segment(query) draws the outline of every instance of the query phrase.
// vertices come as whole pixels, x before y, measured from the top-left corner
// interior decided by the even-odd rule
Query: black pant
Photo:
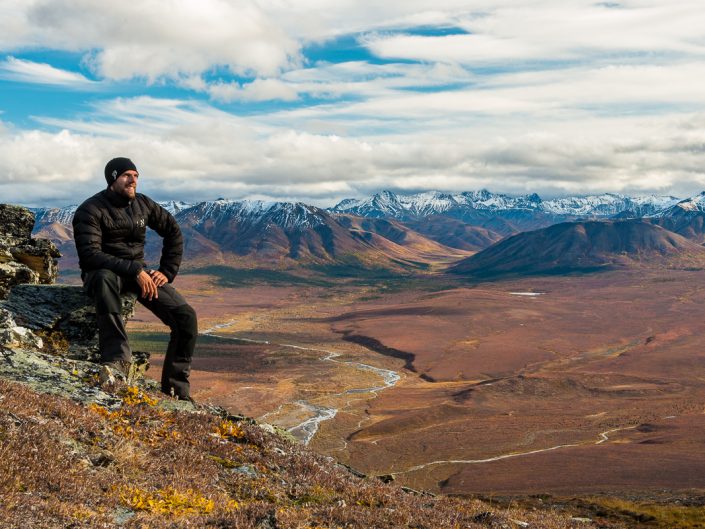
[[[135,280],[122,277],[107,269],[102,269],[88,272],[84,276],[84,289],[95,301],[98,325],[101,362],[131,361],[131,352],[124,324],[120,315],[121,308],[120,293],[136,292],[139,301],[172,330],[164,361],[161,384],[162,392],[184,398],[190,396],[189,378],[191,367],[191,361],[198,333],[196,313],[170,283],[158,288],[158,298],[148,300],[140,297],[141,290]]]

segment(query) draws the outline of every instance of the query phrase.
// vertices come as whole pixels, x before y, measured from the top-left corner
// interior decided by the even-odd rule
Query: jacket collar
[[[132,200],[125,197],[116,193],[109,188],[104,191],[104,195],[113,206],[118,207],[125,207],[129,205],[132,201]]]

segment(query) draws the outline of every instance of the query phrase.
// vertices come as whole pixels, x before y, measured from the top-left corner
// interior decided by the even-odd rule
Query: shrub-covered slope
[[[114,528],[121,527],[144,528],[358,528],[413,527],[417,528],[522,527],[566,528],[584,526],[582,522],[554,512],[496,508],[480,501],[431,496],[407,491],[374,478],[359,477],[330,459],[318,455],[250,420],[213,414],[212,410],[190,411],[169,409],[170,398],[162,402],[147,390],[123,385],[115,390],[119,403],[110,409],[94,404],[86,406],[60,396],[38,393],[23,384],[0,379],[0,518],[1,528]]]

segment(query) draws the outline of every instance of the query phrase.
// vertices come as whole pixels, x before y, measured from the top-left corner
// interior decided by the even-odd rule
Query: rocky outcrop
[[[0,303],[0,332],[14,337],[15,347],[30,343],[44,352],[73,359],[86,360],[96,360],[98,353],[98,342],[95,310],[93,302],[83,291],[82,287],[61,285],[32,285],[24,284],[13,287],[8,299]],[[133,315],[136,298],[133,294],[123,295],[122,315],[125,320]],[[16,327],[10,329],[2,324],[3,312],[7,323],[9,317]]]
[[[111,405],[116,402],[115,397],[103,391],[99,384],[89,383],[98,380],[99,367],[95,362],[99,356],[96,315],[93,300],[87,296],[79,286],[55,285],[58,268],[57,259],[61,256],[53,243],[47,240],[30,238],[35,216],[28,210],[19,206],[0,205],[0,377],[25,383],[39,391],[60,394],[83,401]],[[122,318],[127,319],[133,315],[136,295],[124,295],[122,301]],[[134,353],[135,374],[147,369],[146,353]]]
[[[18,325],[10,311],[0,307],[0,346],[4,346],[8,348],[33,349],[42,349],[44,344],[42,339],[27,328]]]
[[[110,407],[120,403],[110,392],[105,392],[99,383],[99,365],[95,362],[99,354],[94,304],[90,298],[84,294],[81,287],[58,285],[24,285],[14,285],[7,300],[0,302],[0,378],[18,381],[28,385],[37,391],[67,396],[86,403],[91,402]],[[133,353],[136,377],[148,368],[147,353]],[[127,319],[134,310],[135,296],[124,296],[122,316]]]
[[[98,352],[97,328],[93,301],[86,296],[81,287],[53,285],[57,277],[59,252],[51,241],[43,239],[32,239],[31,235],[34,224],[34,214],[26,208],[0,203],[0,301],[0,328],[0,346],[7,348],[26,348],[78,360],[92,360]],[[126,319],[132,315],[136,297],[132,295],[123,296],[123,307],[122,316]]]
[[[51,284],[55,282],[58,271],[57,259],[61,256],[56,246],[51,241],[44,239],[32,239],[31,234],[34,224],[34,214],[26,208],[12,205],[0,204],[0,299],[6,299],[13,286],[24,283],[39,284]]]
[[[34,226],[35,219],[34,215],[29,209],[19,206],[7,204],[0,204],[0,236],[4,237],[10,244],[19,244],[31,238],[31,233]]]

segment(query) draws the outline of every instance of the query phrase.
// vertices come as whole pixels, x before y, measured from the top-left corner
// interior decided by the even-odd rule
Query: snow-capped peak
[[[305,229],[325,224],[325,212],[314,207],[300,202],[280,202],[256,200],[230,200],[221,198],[214,201],[202,202],[180,213],[179,218],[188,218],[193,225],[198,226],[208,222],[219,224],[234,221],[246,222],[251,224],[270,225],[275,225],[285,229]]]
[[[71,205],[60,208],[30,208],[35,215],[35,225],[40,223],[47,224],[54,222],[65,225],[70,225],[78,205]]]
[[[705,191],[697,195],[681,201],[676,204],[676,207],[680,208],[686,211],[698,211],[702,212],[705,211]]]
[[[465,192],[452,194],[438,191],[430,191],[407,195],[398,195],[390,191],[383,191],[365,199],[345,199],[330,210],[334,212],[352,214],[371,217],[384,217],[388,216],[400,218],[407,216],[422,217],[446,212],[451,209],[464,208],[487,210],[522,209],[536,209],[540,207],[541,199],[537,194],[517,197],[500,194],[495,194],[483,189],[479,191]]]
[[[493,193],[485,189],[452,194],[433,191],[408,195],[397,195],[390,191],[384,191],[364,200],[344,199],[330,211],[373,217],[421,217],[448,212],[450,210],[483,210],[489,212],[497,212],[522,210],[554,215],[580,217],[609,217],[626,212],[636,216],[646,216],[673,205],[679,200],[669,196],[650,196],[628,197],[620,194],[606,193],[599,195],[566,197],[543,201],[539,195],[535,193],[521,196]]]
[[[181,211],[192,207],[192,204],[187,203],[182,201],[176,201],[172,200],[170,201],[160,202],[158,203],[173,215],[177,214]]]

